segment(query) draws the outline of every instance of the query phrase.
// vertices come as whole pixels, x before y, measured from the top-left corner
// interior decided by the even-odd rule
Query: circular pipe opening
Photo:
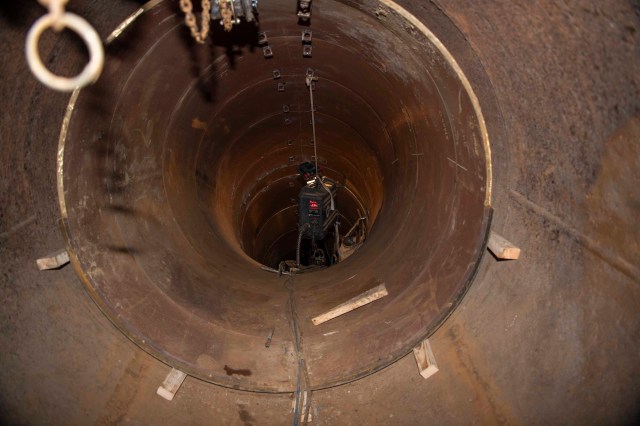
[[[300,27],[288,1],[273,1],[261,6],[260,30],[247,23],[227,34],[215,26],[209,46],[195,44],[170,2],[160,2],[134,21],[108,46],[104,73],[97,85],[72,96],[63,131],[59,161],[59,187],[62,212],[71,258],[92,297],[120,329],[151,354],[190,374],[218,384],[255,391],[288,392],[295,390],[302,367],[312,389],[348,382],[390,364],[435,330],[454,308],[470,284],[483,249],[490,216],[491,182],[488,141],[477,101],[458,65],[429,30],[395,3],[385,0],[375,12],[363,2],[328,1],[315,3],[310,27]],[[318,273],[280,277],[261,268],[290,257],[297,237],[297,196],[303,184],[296,172],[299,163],[313,160],[309,95],[304,79],[309,71],[318,77],[314,93],[319,161],[325,175],[342,184],[335,201],[348,228],[364,211],[369,221],[366,243],[350,258]],[[382,283],[390,295],[316,327],[310,319]],[[304,28],[313,31],[310,45],[300,41]],[[267,34],[268,44],[260,44],[258,30]],[[311,45],[311,57],[303,51]]]
[[[279,79],[262,81],[232,99],[211,122],[220,128],[203,135],[195,162],[195,170],[201,203],[212,207],[208,213],[216,226],[228,228],[230,244],[237,245],[250,257],[260,263],[276,268],[281,261],[296,258],[296,247],[298,235],[298,193],[307,184],[297,171],[300,163],[314,161],[309,95],[305,91],[305,75],[284,72]],[[342,236],[361,218],[365,215],[370,226],[375,220],[383,200],[382,177],[376,153],[359,132],[335,115],[334,108],[339,107],[331,97],[336,95],[335,83],[326,76],[317,82],[315,91],[316,103],[318,165],[323,175],[338,183],[335,204],[339,213],[339,221]],[[295,98],[276,92],[281,79],[287,79],[288,90],[296,92]],[[360,122],[376,123],[370,109],[358,112]],[[260,105],[254,110],[246,111],[256,99],[272,99],[270,105]],[[235,123],[233,129],[228,123],[231,116],[242,116],[247,121]],[[242,78],[229,84],[243,87]],[[229,132],[223,143],[218,134]],[[183,107],[189,111],[193,105],[188,104]],[[178,126],[176,132],[186,131]],[[226,147],[215,146],[222,142]],[[281,110],[272,111],[280,105]]]

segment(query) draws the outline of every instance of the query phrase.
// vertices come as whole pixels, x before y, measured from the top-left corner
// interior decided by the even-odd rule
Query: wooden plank
[[[318,325],[356,309],[388,295],[388,294],[385,284],[381,284],[351,299],[350,300],[335,307],[329,311],[312,319],[313,325]]]
[[[436,361],[434,356],[428,339],[424,339],[418,346],[413,349],[414,356],[416,360],[421,376],[426,379],[430,377],[434,374],[439,371]]]
[[[68,254],[66,250],[61,250],[45,257],[37,259],[36,263],[40,271],[41,270],[47,270],[56,269],[60,268],[65,265],[70,261]]]
[[[163,383],[157,390],[157,394],[162,397],[170,401],[173,399],[176,393],[180,388],[187,376],[187,374],[176,369],[172,369],[165,379]]]
[[[499,259],[514,260],[519,258],[521,252],[520,248],[519,248],[495,232],[491,231],[489,236],[488,247],[491,252]]]

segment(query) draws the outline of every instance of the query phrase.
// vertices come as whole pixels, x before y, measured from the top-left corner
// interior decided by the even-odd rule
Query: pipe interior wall
[[[638,275],[625,265],[640,265],[637,228],[638,144],[640,108],[640,25],[637,2],[582,0],[569,3],[549,1],[480,2],[478,1],[398,1],[438,36],[458,61],[480,99],[492,144],[494,228],[524,249],[521,260],[505,264],[485,255],[476,279],[458,309],[430,338],[441,370],[431,380],[421,380],[410,355],[379,372],[346,385],[312,392],[313,424],[414,424],[425,419],[437,423],[637,423],[640,368],[636,350],[640,336]],[[146,354],[119,332],[93,304],[72,268],[39,274],[33,260],[63,247],[56,187],[56,147],[69,96],[45,89],[31,77],[22,56],[27,28],[45,12],[35,1],[0,3],[0,104],[4,107],[0,119],[0,298],[0,343],[4,349],[0,354],[0,419],[7,424],[54,422],[70,424],[116,423],[124,419],[145,424],[175,422],[280,424],[291,420],[291,395],[241,392],[189,378],[171,405],[154,394],[170,367]],[[69,1],[67,9],[86,17],[104,38],[143,2]],[[82,69],[86,59],[80,45],[66,34],[45,33],[41,46],[42,56],[53,70],[70,75]],[[254,264],[265,248],[251,248],[235,224],[226,224],[225,244],[235,244],[234,259]],[[131,26],[132,34],[109,47],[112,60],[137,46],[144,32]],[[384,162],[379,160],[383,199],[374,227],[379,234],[386,201]],[[206,211],[207,226],[217,226],[212,211]],[[208,64],[206,49],[192,55]],[[213,195],[204,186],[197,203]],[[289,328],[288,316],[280,324]],[[379,3],[368,3],[371,12]]]
[[[260,31],[266,32],[273,57],[267,59],[258,43],[258,28],[247,24],[237,28],[238,39],[214,28],[211,47],[196,45],[183,30],[182,17],[166,2],[161,2],[133,22],[107,50],[106,70],[97,85],[81,92],[69,109],[69,127],[63,130],[60,193],[65,229],[74,264],[98,304],[127,335],[155,356],[204,380],[242,389],[283,392],[295,389],[299,374],[298,355],[304,359],[310,387],[319,388],[346,382],[380,369],[409,352],[415,344],[433,332],[458,302],[470,283],[480,257],[490,217],[490,167],[483,119],[452,58],[424,33],[406,31],[407,19],[388,7],[375,12],[364,3],[321,2],[314,7],[312,57],[303,56],[302,27],[288,14],[288,2],[274,2],[261,6]],[[304,184],[296,171],[298,163],[313,160],[309,96],[304,77],[311,71],[319,80],[315,83],[318,159],[324,174],[342,184],[337,201],[347,224],[366,214],[370,232],[364,245],[345,262],[316,273],[299,275],[289,281],[261,269],[260,262],[272,267],[295,252],[297,193]],[[309,319],[383,282],[391,292],[387,298],[316,328]],[[276,329],[271,347],[265,348],[265,340],[271,329]],[[297,348],[297,331],[304,335],[304,349]],[[228,375],[230,368],[247,374]]]

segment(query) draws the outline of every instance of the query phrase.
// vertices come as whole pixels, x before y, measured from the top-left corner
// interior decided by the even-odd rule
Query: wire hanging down
[[[315,110],[313,96],[313,82],[318,81],[318,77],[311,75],[306,75],[306,84],[309,88],[310,100],[311,111],[312,127],[312,138],[314,150],[314,158],[316,179],[319,179],[318,165],[317,146],[315,126]]]
[[[331,198],[331,211],[335,211],[335,205],[332,192],[325,186],[323,180],[320,178],[318,165],[317,144],[315,125],[315,108],[313,96],[314,82],[318,81],[318,77],[312,75],[307,75],[305,80],[307,85],[309,89],[310,99],[311,118],[312,126],[312,138],[314,150],[315,178],[316,184],[320,185],[324,189],[328,192]]]

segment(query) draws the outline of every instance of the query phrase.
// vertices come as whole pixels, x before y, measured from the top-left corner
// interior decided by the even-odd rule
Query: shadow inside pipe
[[[24,28],[38,18],[38,13],[43,14],[47,11],[37,3],[32,1],[20,2],[9,0],[2,0],[0,3],[0,25],[9,27]]]

